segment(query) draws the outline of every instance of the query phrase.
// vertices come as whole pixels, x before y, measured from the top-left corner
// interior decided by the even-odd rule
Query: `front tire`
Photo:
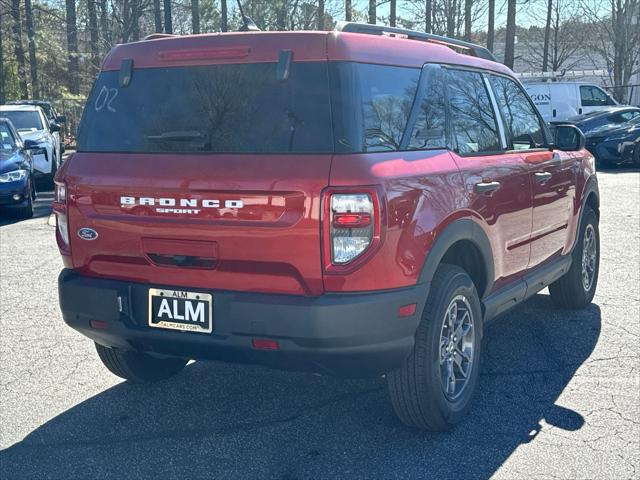
[[[577,243],[572,254],[572,265],[568,272],[549,286],[551,298],[556,305],[562,308],[575,309],[581,309],[590,304],[595,294],[598,279],[599,269],[600,240],[599,236],[598,217],[591,207],[585,206]]]
[[[178,373],[184,368],[188,361],[187,359],[177,358],[157,358],[141,352],[132,351],[106,347],[96,343],[95,346],[100,359],[105,366],[115,375],[135,383],[143,383],[156,381],[168,378]]]
[[[46,178],[47,178],[46,182],[48,187],[52,189],[55,187],[54,180],[58,167],[58,163],[56,153],[55,155],[55,151],[52,155],[52,163],[50,175],[49,173]]]
[[[456,266],[444,264],[438,268],[433,278],[432,285],[415,337],[414,350],[401,368],[386,375],[388,388],[393,409],[401,421],[408,426],[435,431],[448,430],[461,421],[470,407],[471,400],[477,387],[482,333],[482,316],[479,298],[472,280],[464,270]]]

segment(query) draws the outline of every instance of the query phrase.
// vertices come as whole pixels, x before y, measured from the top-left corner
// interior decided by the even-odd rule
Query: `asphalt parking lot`
[[[57,307],[56,277],[62,265],[55,247],[53,227],[48,224],[50,193],[42,196],[34,219],[20,222],[9,219],[0,224],[0,477],[5,479],[32,478],[283,478],[370,477],[546,479],[551,478],[640,478],[640,173],[628,170],[610,170],[600,174],[602,201],[602,262],[598,292],[592,305],[580,312],[554,310],[545,291],[486,328],[480,390],[468,420],[451,433],[435,434],[409,430],[394,418],[382,380],[342,380],[308,374],[286,373],[259,367],[195,362],[176,378],[147,386],[131,385],[111,375],[100,363],[91,342],[65,326]]]

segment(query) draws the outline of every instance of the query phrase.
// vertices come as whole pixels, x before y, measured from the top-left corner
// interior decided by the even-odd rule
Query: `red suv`
[[[65,322],[94,341],[101,360],[115,374],[135,382],[165,378],[182,370],[189,359],[213,359],[348,376],[386,376],[393,407],[404,424],[441,431],[460,421],[477,386],[483,325],[549,285],[552,299],[561,307],[582,308],[592,301],[598,277],[599,241],[599,197],[593,157],[584,148],[584,138],[575,127],[560,124],[552,135],[510,69],[494,61],[487,50],[466,43],[405,30],[347,23],[334,32],[255,32],[155,38],[115,47],[108,55],[87,102],[78,135],[77,150],[56,176],[57,241],[65,266],[59,277],[60,303]]]

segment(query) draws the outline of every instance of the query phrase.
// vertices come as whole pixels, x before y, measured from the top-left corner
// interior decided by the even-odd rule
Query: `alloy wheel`
[[[588,224],[585,230],[583,241],[582,260],[582,284],[585,291],[589,291],[593,283],[596,268],[597,256],[596,236],[594,227],[590,224]]]
[[[451,300],[444,316],[441,330],[439,356],[442,389],[446,397],[451,401],[455,400],[462,394],[470,379],[474,361],[474,322],[472,310],[468,301],[464,295],[458,295]]]

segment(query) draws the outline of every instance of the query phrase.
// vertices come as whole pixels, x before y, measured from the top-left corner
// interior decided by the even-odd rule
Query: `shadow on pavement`
[[[640,167],[632,165],[627,164],[621,165],[617,165],[597,164],[597,172],[612,173],[631,173],[640,172]]]
[[[585,421],[580,413],[555,405],[555,401],[593,350],[601,330],[600,308],[593,304],[578,313],[554,309],[548,296],[540,294],[486,328],[480,388],[468,419],[450,433],[419,432],[402,426],[393,416],[383,380],[343,380],[306,374],[278,372],[259,367],[231,365],[220,363],[193,363],[174,379],[144,386],[121,383],[58,415],[0,454],[3,478],[145,477],[170,478],[229,477],[241,478],[380,477],[489,478],[519,446],[531,441],[539,432],[543,421],[570,432],[581,428]]]

